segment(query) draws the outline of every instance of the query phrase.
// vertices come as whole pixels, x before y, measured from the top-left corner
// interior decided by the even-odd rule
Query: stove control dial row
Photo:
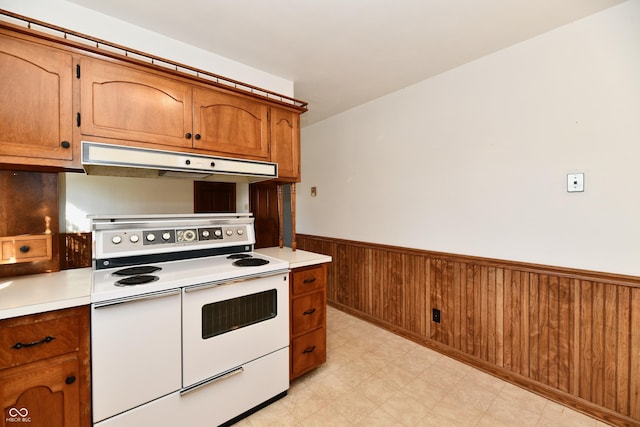
[[[170,243],[176,243],[175,230],[152,230],[150,231],[143,231],[143,245],[150,245]]]
[[[198,228],[198,236],[200,241],[206,241],[222,239],[223,235],[222,228],[218,227],[213,227],[209,228]]]
[[[195,229],[184,229],[182,230],[176,230],[176,242],[180,243],[197,241],[197,233]]]
[[[115,235],[111,237],[111,243],[115,245],[120,245],[123,241],[123,237],[120,235]],[[131,234],[129,237],[129,241],[132,243],[136,243],[140,240],[140,236],[136,234]]]

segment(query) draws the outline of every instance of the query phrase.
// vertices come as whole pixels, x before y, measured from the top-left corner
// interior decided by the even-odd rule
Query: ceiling
[[[309,102],[309,111],[302,116],[302,126],[312,124],[445,71],[617,4],[626,0],[179,0],[69,0],[74,3],[201,48],[294,82],[295,98]]]

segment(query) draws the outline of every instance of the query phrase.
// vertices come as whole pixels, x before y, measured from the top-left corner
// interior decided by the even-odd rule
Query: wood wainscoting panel
[[[613,274],[451,254],[305,235],[298,235],[298,248],[332,256],[327,278],[327,300],[329,304],[527,389],[615,425],[640,425],[640,277]],[[439,324],[432,320],[432,309],[439,309],[441,317]]]

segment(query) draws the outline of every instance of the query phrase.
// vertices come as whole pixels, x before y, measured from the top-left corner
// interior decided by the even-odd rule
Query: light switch
[[[573,174],[567,174],[567,192],[584,192],[584,173],[575,173]]]
[[[317,193],[317,187],[313,186],[312,188],[311,186],[311,195],[312,197],[316,197]]]

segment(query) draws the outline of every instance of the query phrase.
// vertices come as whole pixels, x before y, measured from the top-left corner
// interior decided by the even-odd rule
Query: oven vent
[[[277,314],[277,291],[274,289],[239,297],[223,301],[207,304],[202,307],[202,338],[206,339],[229,332],[274,318]]]
[[[82,164],[87,175],[134,177],[156,178],[161,177],[223,182],[255,182],[278,178],[277,163],[265,162],[203,155],[199,154],[177,152],[82,141]]]

